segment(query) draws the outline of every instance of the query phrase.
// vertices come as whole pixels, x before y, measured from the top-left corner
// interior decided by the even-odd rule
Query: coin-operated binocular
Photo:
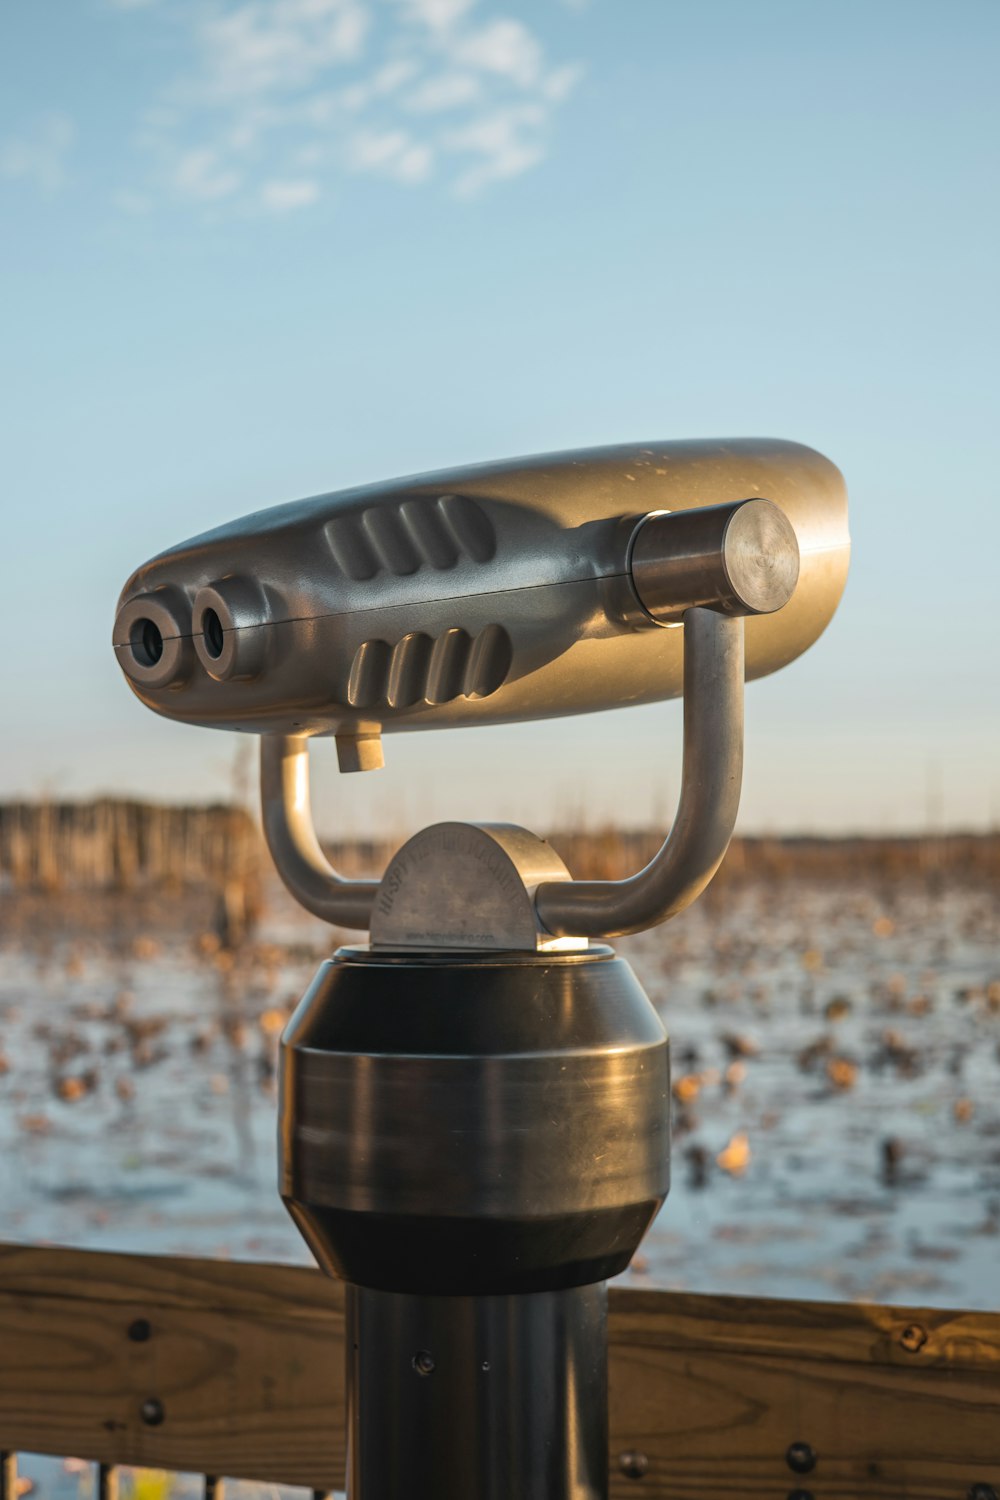
[[[161,715],[187,722],[260,734],[263,825],[279,874],[304,908],[342,928],[368,930],[369,945],[341,948],[317,975],[282,1037],[280,1155],[281,1195],[321,1266],[348,1282],[348,1493],[359,1500],[595,1500],[608,1494],[606,1280],[625,1268],[669,1189],[669,1044],[660,1020],[626,963],[600,940],[662,923],[691,903],[717,870],[732,834],[741,786],[743,684],[797,658],[825,628],[841,595],[848,563],[845,489],[838,469],[809,448],[777,441],[731,440],[624,445],[481,466],[327,495],[257,513],[163,552],[133,574],[122,595],[113,635],[117,657],[137,696]],[[546,842],[513,825],[442,823],[419,832],[394,856],[381,880],[345,880],[331,868],[314,834],[309,807],[307,745],[312,736],[334,736],[342,771],[377,768],[388,732],[539,719],[684,695],[683,771],[678,814],[663,847],[645,868],[624,881],[576,880]]]

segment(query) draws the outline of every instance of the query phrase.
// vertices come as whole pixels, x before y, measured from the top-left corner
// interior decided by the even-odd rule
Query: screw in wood
[[[900,1336],[899,1341],[902,1348],[909,1352],[914,1353],[918,1351],[926,1344],[928,1337],[926,1330],[921,1325],[913,1324],[906,1327]]]
[[[165,1415],[163,1404],[158,1398],[151,1397],[144,1400],[140,1408],[140,1416],[144,1424],[152,1426],[160,1425],[164,1421]]]
[[[625,1477],[635,1480],[641,1479],[646,1473],[648,1469],[648,1459],[645,1454],[636,1450],[628,1450],[619,1455],[619,1469]]]
[[[787,1465],[791,1471],[797,1474],[807,1474],[815,1468],[817,1461],[817,1454],[810,1444],[804,1441],[795,1441],[789,1445],[785,1456]]]

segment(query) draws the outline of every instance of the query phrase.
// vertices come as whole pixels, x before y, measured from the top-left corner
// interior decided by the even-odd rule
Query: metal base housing
[[[320,971],[284,1033],[281,1066],[281,1188],[286,1204],[322,1267],[349,1281],[350,1500],[527,1500],[602,1500],[607,1492],[606,1279],[626,1266],[668,1190],[669,1057],[663,1025],[626,963],[603,948],[580,954],[401,954],[344,949]]]

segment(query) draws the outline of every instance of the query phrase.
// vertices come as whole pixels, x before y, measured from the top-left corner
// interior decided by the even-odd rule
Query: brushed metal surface
[[[677,815],[664,845],[645,869],[625,881],[572,881],[552,850],[524,829],[482,834],[490,825],[451,825],[422,831],[396,855],[381,880],[344,880],[330,865],[316,840],[309,802],[308,738],[273,735],[261,737],[262,816],[266,839],[277,869],[290,893],[311,913],[340,927],[370,929],[376,946],[502,949],[586,946],[586,940],[642,930],[683,911],[710,882],[730,842],[739,806],[743,758],[744,620],[699,607],[687,611],[681,632],[685,666],[684,749]],[[487,878],[490,860],[502,867],[502,878]],[[397,892],[405,890],[400,904],[394,912]]]
[[[348,1492],[351,1500],[608,1500],[607,1288],[599,1285],[507,1297],[421,1297],[349,1287],[347,1292]]]
[[[635,590],[645,610],[658,622],[679,621],[688,608],[708,605],[729,614],[750,615],[775,613],[790,601],[799,576],[800,558],[795,530],[785,514],[769,500],[751,499],[702,509],[650,515],[640,522],[630,544],[629,569]]]
[[[540,884],[535,893],[536,908],[543,927],[554,935],[571,934],[577,937],[611,937],[643,930],[673,917],[692,903],[712,879],[730,843],[738,812],[742,781],[744,730],[744,618],[724,616],[707,607],[687,610],[683,626],[685,687],[682,774],[677,812],[667,839],[650,862],[634,876],[618,881],[576,881]]]
[[[308,742],[305,737],[262,735],[260,745],[260,779],[263,832],[277,871],[291,894],[308,912],[334,925],[363,929],[368,928],[378,880],[345,880],[333,869],[319,845],[313,822],[310,799]]]
[[[608,1056],[439,1057],[379,1056],[360,1062],[356,1057],[302,1053],[296,1063],[295,1197],[308,1195],[308,1202],[368,1213],[515,1218],[584,1213],[618,1201],[645,1201],[667,1190],[657,1175],[668,1104],[663,1087],[651,1094],[648,1070],[661,1067],[662,1039],[646,1048]],[[572,1156],[584,1168],[579,1180],[564,1168]],[[580,1143],[583,1136],[600,1148],[584,1156]]]
[[[397,1290],[516,1291],[604,1279],[625,1265],[669,1185],[669,1054],[665,1029],[626,963],[604,949],[578,955],[451,955],[344,950],[322,967],[281,1038],[280,1179],[282,1197],[323,1266],[360,1283]]]
[[[840,473],[821,455],[793,443],[744,439],[583,450],[371,486],[259,512],[166,552],[137,571],[123,592],[113,635],[117,657],[137,696],[160,713],[187,722],[260,732],[263,817],[268,845],[286,886],[305,908],[337,926],[367,928],[378,883],[342,880],[320,850],[309,812],[307,740],[333,734],[342,771],[375,769],[382,764],[381,735],[390,730],[549,717],[685,694],[685,758],[678,814],[669,838],[647,868],[625,882],[568,882],[560,869],[538,882],[525,870],[516,899],[507,902],[496,882],[461,884],[438,869],[407,873],[404,920],[380,940],[398,944],[401,932],[437,934],[442,946],[464,948],[478,932],[485,947],[551,946],[640,930],[680,912],[707,884],[727,848],[738,806],[742,761],[742,683],[792,660],[816,638],[836,608],[848,567],[846,497]]]
[[[551,845],[517,825],[450,823],[433,824],[412,837],[394,856],[380,882],[369,923],[373,948],[456,950],[471,949],[560,951],[587,947],[586,940],[548,933],[538,921],[533,892],[540,884],[570,880],[569,872]]]
[[[845,488],[839,470],[812,449],[778,440],[736,439],[622,445],[523,459],[390,482],[279,506],[220,527],[162,553],[136,571],[123,589],[112,640],[132,689],[150,708],[183,722],[263,733],[353,734],[513,721],[577,713],[678,696],[682,687],[682,646],[675,631],[656,627],[639,602],[628,572],[629,545],[639,520],[655,511],[677,512],[764,497],[780,508],[794,529],[801,558],[800,583],[785,609],[747,622],[747,678],[772,673],[807,649],[830,620],[845,582],[849,552]],[[203,589],[238,590],[251,584],[260,612],[222,622],[223,632],[254,637],[228,676],[212,676],[210,651],[195,653],[195,603]],[[161,662],[151,666],[136,647],[136,621],[157,623],[165,647]]]

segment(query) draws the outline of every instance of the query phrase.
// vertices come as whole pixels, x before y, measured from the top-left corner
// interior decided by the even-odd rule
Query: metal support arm
[[[268,848],[284,884],[295,899],[312,914],[333,925],[347,928],[368,929],[378,882],[374,880],[347,880],[337,874],[323,854],[314,830],[309,797],[308,740],[306,736],[262,735],[260,768],[263,827]]]
[[[677,812],[669,837],[649,864],[634,876],[621,881],[544,882],[536,890],[536,909],[543,927],[554,936],[613,937],[643,930],[673,917],[693,902],[714,876],[731,840],[739,805],[743,756],[744,622],[699,606],[684,613],[684,718],[682,783]]]
[[[681,793],[673,828],[660,850],[643,870],[623,881],[543,881],[535,891],[535,909],[543,929],[554,937],[607,938],[643,930],[673,917],[692,903],[712,879],[729,845],[738,810],[742,776],[743,742],[744,618],[727,616],[709,608],[695,607],[684,613],[684,742]],[[266,735],[261,737],[261,787],[264,834],[276,867],[289,892],[307,911],[338,927],[368,929],[379,884],[377,880],[346,880],[334,871],[321,849],[313,827],[309,797],[308,738],[301,736]]]

